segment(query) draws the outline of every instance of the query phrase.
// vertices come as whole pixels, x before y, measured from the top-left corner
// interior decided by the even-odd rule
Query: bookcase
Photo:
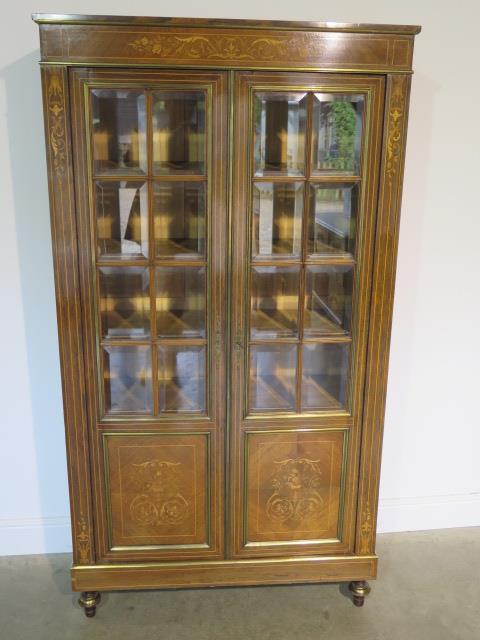
[[[412,26],[34,14],[39,27],[56,292],[71,503],[73,550],[72,583],[88,616],[93,616],[102,591],[140,589],[317,582],[349,582],[355,605],[362,605],[376,571],[375,536],[382,435],[413,43],[419,27]]]

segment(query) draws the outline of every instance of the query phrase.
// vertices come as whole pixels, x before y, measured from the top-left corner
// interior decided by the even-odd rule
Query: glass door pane
[[[364,100],[363,96],[325,93],[315,93],[313,97],[313,127],[312,134],[313,160],[312,173],[320,173],[359,175]]]
[[[287,183],[255,182],[253,186],[253,226],[252,251],[253,257],[269,259],[276,257],[282,258],[295,257],[300,257],[301,251],[301,242],[304,189],[302,183]]]
[[[204,174],[206,167],[206,106],[205,93],[201,91],[159,91],[153,93],[153,169],[155,174]]]
[[[95,208],[97,240],[97,254],[104,259],[115,258],[139,258],[148,257],[148,188],[146,182],[122,181],[98,181],[95,185]]]
[[[155,238],[155,255],[160,258],[182,258],[186,259],[203,257],[205,253],[206,195],[205,182],[172,182],[162,181],[154,183],[153,194],[154,234]]]
[[[363,143],[364,94],[310,89],[303,91],[280,90],[276,87],[270,91],[263,89],[253,92],[253,165],[251,169],[249,292],[249,338],[250,342],[248,410],[255,413],[275,411],[297,413],[333,410],[349,410],[350,345],[352,340],[352,306],[356,267],[357,220],[359,215],[361,158]],[[273,343],[282,340],[290,344]]]
[[[139,414],[161,417],[178,414],[208,414],[207,372],[211,293],[210,286],[209,223],[212,183],[210,167],[212,144],[213,84],[185,89],[180,81],[177,88],[168,85],[139,88],[91,88],[90,94],[91,172],[96,264],[98,334],[103,376],[103,408],[106,415]]]
[[[255,176],[275,175],[303,175],[305,171],[305,141],[306,119],[306,93],[277,92],[257,92],[254,97],[255,121]]]
[[[96,174],[118,174],[122,175],[143,174],[147,173],[146,130],[146,95],[143,91],[99,89],[91,91],[92,105],[92,119],[94,170]]]
[[[358,185],[340,183],[333,185],[326,183],[311,183],[309,195],[309,219],[307,252],[312,256],[331,256],[354,255],[355,249],[356,225],[358,202]]]

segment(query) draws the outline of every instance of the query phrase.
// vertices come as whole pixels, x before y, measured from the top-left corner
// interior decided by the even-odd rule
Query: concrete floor
[[[353,606],[343,585],[309,585],[169,591],[105,593],[95,618],[87,619],[77,604],[77,594],[72,594],[69,587],[70,555],[0,557],[0,640],[79,640],[83,639],[134,640],[347,640],[480,640],[480,527],[437,531],[381,535],[377,543],[380,560],[379,577],[372,585],[372,591],[362,610]]]

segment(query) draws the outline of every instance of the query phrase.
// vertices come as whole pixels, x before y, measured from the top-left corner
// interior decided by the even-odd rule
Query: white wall
[[[405,0],[396,3],[383,0],[338,0],[334,2],[249,0],[239,3],[179,1],[174,4],[150,1],[100,0],[94,3],[48,2],[42,6],[19,0],[3,6],[0,43],[0,171],[1,225],[0,272],[2,278],[0,324],[0,405],[2,409],[0,459],[0,554],[59,552],[69,549],[68,504],[43,137],[38,61],[38,33],[29,16],[33,10],[68,13],[110,13],[302,20],[325,20],[422,24],[424,29],[417,39],[402,219],[384,449],[379,528],[384,531],[480,525],[480,474],[477,460],[480,447],[480,423],[476,406],[480,389],[479,297],[480,253],[480,83],[478,79],[480,6],[477,0]]]

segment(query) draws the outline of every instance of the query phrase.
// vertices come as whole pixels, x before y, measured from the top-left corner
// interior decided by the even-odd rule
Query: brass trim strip
[[[95,62],[87,59],[82,62],[76,62],[65,60],[60,60],[48,61],[40,60],[38,64],[41,66],[53,66],[117,68],[121,69],[126,68],[144,68],[169,70],[173,70],[212,71],[256,71],[285,72],[312,72],[338,74],[340,73],[344,74],[373,75],[413,75],[414,71],[409,69],[395,69],[387,66],[383,68],[373,67],[374,68],[329,67],[295,66],[290,67],[272,66],[257,66],[253,69],[251,65],[236,65],[232,64],[228,65],[223,64],[207,65],[177,64],[173,65],[157,63],[145,63],[140,60],[136,62],[125,62],[111,63]]]
[[[338,32],[372,34],[413,35],[417,34],[421,31],[421,27],[417,25],[405,25],[337,22],[266,20],[230,19],[190,18],[174,17],[134,16],[115,15],[64,14],[33,12],[30,17],[38,24],[77,25],[135,26],[139,27],[148,26],[207,28],[212,29],[221,28],[236,29],[240,28],[260,30],[316,31],[321,32]]]
[[[303,564],[308,564],[314,562],[323,564],[334,561],[353,562],[361,562],[371,560],[377,560],[378,556],[374,554],[362,555],[343,555],[339,554],[335,555],[316,556],[316,555],[285,558],[281,557],[269,558],[241,558],[233,560],[211,560],[189,561],[181,561],[150,563],[125,563],[86,565],[73,565],[72,570],[77,571],[93,571],[108,570],[113,571],[121,569],[125,570],[188,567],[204,567],[215,566],[234,567],[240,565],[253,565],[257,564],[268,565],[272,565],[276,564],[285,565],[298,563]]]

